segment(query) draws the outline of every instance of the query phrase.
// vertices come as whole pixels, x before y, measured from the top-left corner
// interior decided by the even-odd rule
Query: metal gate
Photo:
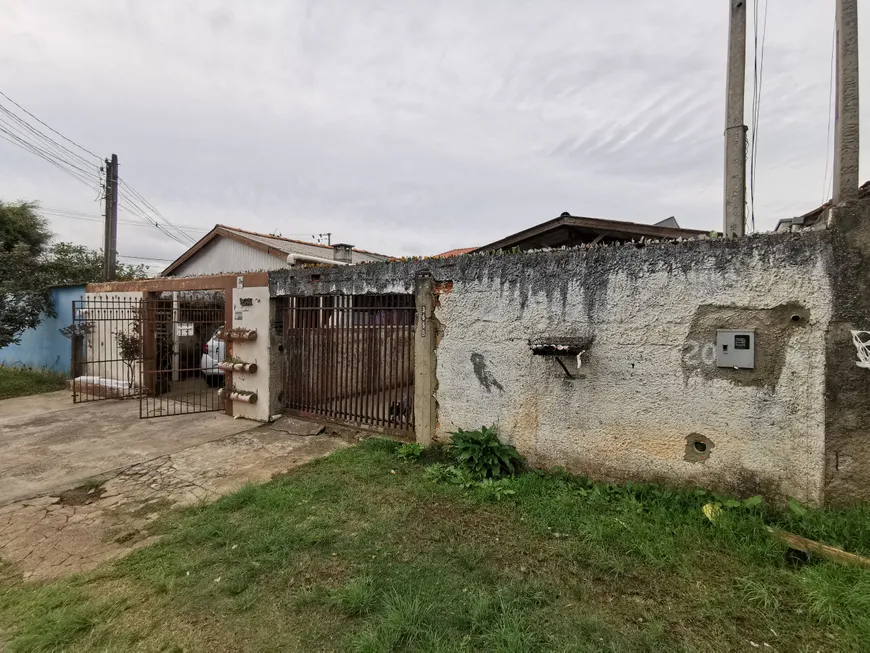
[[[284,389],[284,406],[289,410],[386,430],[414,431],[413,387],[414,363],[415,299],[413,295],[357,295],[338,296],[292,297],[287,299],[283,317],[286,371]]]
[[[219,392],[225,373],[218,367],[225,357],[225,344],[214,337],[224,320],[223,301],[181,301],[177,299],[125,297],[116,295],[91,297],[73,302],[73,324],[63,331],[72,340],[73,401],[77,403],[106,399],[139,398],[140,418],[146,418],[215,411],[223,407]]]
[[[142,360],[139,313],[140,303],[139,298],[101,296],[73,301],[73,323],[62,331],[71,341],[71,366],[73,401],[78,403],[140,396],[141,389],[137,382]]]

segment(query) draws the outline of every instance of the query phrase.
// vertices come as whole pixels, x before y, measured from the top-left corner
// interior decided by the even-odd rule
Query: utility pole
[[[728,67],[726,97],[725,156],[724,213],[724,233],[726,237],[743,236],[745,232],[746,180],[746,136],[747,128],[744,121],[746,46],[746,2],[742,0],[729,0],[730,12]]]
[[[837,80],[833,200],[834,204],[857,199],[860,184],[859,175],[859,65],[858,26],[858,0],[837,0],[836,8]]]
[[[103,277],[105,281],[114,281],[116,276],[117,242],[118,177],[118,157],[114,153],[110,160],[106,160],[107,165],[105,191],[105,214],[104,237],[104,260]]]

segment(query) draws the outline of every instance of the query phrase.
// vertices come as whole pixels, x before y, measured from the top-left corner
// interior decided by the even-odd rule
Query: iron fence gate
[[[217,367],[225,357],[225,345],[213,338],[215,331],[224,324],[223,302],[204,302],[122,296],[92,296],[73,302],[73,323],[63,331],[71,340],[71,361],[73,401],[79,403],[108,399],[139,398],[140,419],[219,410],[223,406],[218,391],[225,373]]]
[[[111,296],[99,296],[73,301],[73,323],[61,331],[71,339],[71,366],[73,401],[79,403],[139,396],[141,389],[137,382],[142,360],[142,354],[140,346],[139,298]]]
[[[176,300],[170,299],[149,298],[141,300],[140,311],[142,362],[140,369],[140,418],[147,418],[216,411],[224,407],[219,388],[223,385],[224,373],[219,367],[226,357],[226,344],[216,336],[225,321],[223,301]]]
[[[362,295],[354,296],[287,297],[283,318],[285,361],[284,406],[289,410],[386,430],[414,431],[413,391],[414,363],[415,299],[413,295]]]

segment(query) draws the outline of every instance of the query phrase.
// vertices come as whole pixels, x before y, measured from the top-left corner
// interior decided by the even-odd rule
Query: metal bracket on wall
[[[565,373],[567,378],[571,379],[575,378],[574,377],[570,372],[564,363],[561,358],[557,357],[555,359],[557,363],[561,366]]]

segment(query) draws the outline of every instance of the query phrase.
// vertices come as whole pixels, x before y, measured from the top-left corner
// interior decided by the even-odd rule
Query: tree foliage
[[[58,285],[84,284],[99,281],[102,276],[102,254],[83,246],[70,243],[52,243],[53,235],[46,221],[38,214],[38,205],[33,202],[4,203],[0,200],[0,348],[20,341],[20,335],[26,329],[36,327],[44,317],[56,315],[51,300],[51,287]],[[119,265],[118,280],[146,277],[143,266]]]

